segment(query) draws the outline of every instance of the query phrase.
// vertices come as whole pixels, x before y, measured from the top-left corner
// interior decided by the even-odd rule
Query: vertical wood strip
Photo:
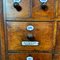
[[[1,43],[0,41],[1,45],[1,49],[0,47],[1,51],[1,60],[5,60],[5,44],[4,31],[4,27],[3,16],[3,12],[2,7],[3,9],[2,4],[3,0],[0,0],[0,35]]]
[[[60,1],[56,0],[56,5],[55,3],[56,9],[56,17],[58,17],[58,2]]]
[[[54,48],[52,49],[55,49],[56,43],[56,38],[57,26],[57,21],[55,21],[54,26],[54,37],[53,44]]]

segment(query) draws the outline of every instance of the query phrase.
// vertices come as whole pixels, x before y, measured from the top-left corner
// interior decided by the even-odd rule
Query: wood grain
[[[60,0],[56,0],[56,17],[53,19],[56,21],[60,21]]]
[[[55,17],[55,5],[54,7],[55,1],[53,0],[47,0],[49,1],[45,4],[48,6],[48,10],[46,11],[45,11],[40,8],[41,4],[39,0],[33,0],[33,11],[32,9],[33,13],[32,11],[32,17],[36,19],[42,20],[46,20],[44,19],[49,20],[54,17]]]
[[[48,10],[47,11],[43,11],[40,7],[41,6],[41,4],[39,0],[27,0],[25,1],[25,0],[22,0],[20,4],[21,7],[22,7],[22,10],[20,12],[16,11],[16,9],[13,7],[13,3],[12,0],[8,1],[8,0],[6,0],[6,2],[4,2],[3,6],[4,5],[4,17],[5,17],[5,20],[20,20],[21,21],[21,18],[23,21],[26,21],[27,20],[27,21],[30,21],[33,20],[36,21],[37,20],[37,21],[46,21],[47,20],[47,21],[52,21],[54,19],[55,16],[55,12],[57,12],[55,11],[56,8],[55,8],[55,1],[54,0],[51,1],[51,0],[48,0],[48,2],[46,4],[48,6]],[[5,0],[4,0],[5,1]],[[26,20],[25,19],[26,19]]]
[[[54,27],[54,23],[52,22],[7,22],[7,30],[8,44],[8,50],[17,50],[15,51],[22,50],[29,50],[27,51],[36,50],[40,50],[43,51],[41,50],[46,51],[51,51],[53,48],[53,39]],[[39,46],[32,46],[34,47],[30,46],[21,46],[22,41],[26,41],[27,40],[26,36],[27,38],[27,34],[33,34],[37,42],[38,41],[40,43]],[[34,31],[30,32],[26,30],[26,27],[29,25],[33,25],[35,27]]]
[[[56,46],[55,51],[60,52],[60,22],[58,22],[57,26],[57,30],[56,41]]]
[[[2,4],[2,0],[0,0],[0,45],[1,43],[0,48],[0,57],[1,59],[0,60],[5,60],[5,40],[4,42],[5,38],[4,35],[5,31],[4,33],[4,27],[3,18],[3,14],[2,7],[3,9]]]
[[[17,12],[13,6],[13,4],[12,0],[5,0],[4,1],[3,5],[2,2],[2,0],[0,0],[0,41],[1,39],[0,44],[1,44],[0,49],[0,56],[2,59],[3,60],[8,60],[9,57],[9,60],[26,60],[26,57],[30,55],[35,58],[33,59],[36,60],[60,60],[60,22],[58,22],[57,24],[58,19],[60,21],[60,0],[55,0],[57,1],[53,0],[48,0],[48,2],[46,3],[48,7],[48,10],[47,11],[43,11],[40,7],[41,4],[39,0],[22,0],[22,3],[21,1],[20,5],[22,8],[23,9],[19,12]],[[37,42],[38,41],[40,43],[39,46],[22,46],[21,43],[22,41],[26,41],[27,39],[27,34],[33,34]],[[26,28],[28,25],[32,25],[36,28],[31,32],[27,31]],[[8,5],[6,5],[6,10],[4,7],[4,10],[7,12],[2,13],[2,7],[3,9],[2,5],[5,6],[6,2],[5,4],[6,1],[8,2]],[[42,53],[36,53],[36,52],[34,53],[33,51],[42,51]],[[33,21],[44,21],[42,22],[31,22]],[[46,51],[48,52],[51,51],[51,53],[46,53],[43,52]],[[7,28],[7,33],[6,33],[4,28],[6,28]],[[18,20],[21,21],[26,21],[24,22],[17,22]],[[7,26],[5,27],[5,25],[7,22]],[[26,53],[27,52],[28,52],[31,51],[31,53]],[[6,53],[7,51],[8,55],[7,57]],[[55,22],[51,22],[53,19],[54,21]],[[23,52],[24,53],[20,53],[22,50]],[[9,22],[5,20],[10,20]],[[25,22],[27,21],[32,21],[30,22]],[[54,48],[55,50],[52,52],[52,51]],[[11,53],[13,52],[15,51],[15,53]],[[6,36],[7,38],[5,41]],[[11,21],[14,20],[14,22]],[[47,21],[51,21],[49,22],[47,22]],[[20,52],[18,53],[17,53],[18,51]],[[51,54],[53,53],[54,51],[54,54]],[[4,15],[4,20],[3,18]],[[8,50],[7,48],[8,46]],[[25,54],[24,52],[25,51]],[[56,53],[58,54],[55,54]]]
[[[3,0],[4,5],[3,3],[4,11],[4,16],[6,20],[17,20],[21,18],[27,18],[31,17],[31,1],[29,0],[25,0],[27,1],[23,0],[18,4],[22,7],[22,10],[18,12],[13,6],[14,2],[13,0]]]
[[[60,54],[55,54],[53,59],[56,60],[60,60]]]
[[[34,54],[36,53],[33,54],[9,54],[9,60],[26,60],[26,58],[30,55],[35,59],[33,60],[52,60],[52,55],[47,53],[46,54],[42,53],[37,54],[39,53]]]

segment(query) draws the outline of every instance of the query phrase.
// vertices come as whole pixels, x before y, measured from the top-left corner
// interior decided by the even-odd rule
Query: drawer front
[[[53,36],[54,26],[54,22],[7,22],[7,35],[8,39],[8,43],[7,47],[8,45],[8,50],[12,50],[21,51],[25,51],[29,50],[28,51],[36,50],[40,50],[43,51],[41,50],[46,51],[50,50],[48,51],[52,50],[53,46]],[[28,30],[30,29],[26,28],[30,26],[33,26],[34,27],[33,31],[31,28],[30,31]],[[29,38],[29,36],[33,36],[33,38]],[[28,40],[28,44],[27,42]],[[34,42],[35,40],[35,44]],[[25,42],[24,43],[24,41],[25,41]],[[30,43],[29,44],[29,42],[30,42]],[[27,44],[27,45],[26,46],[26,44]]]
[[[32,54],[9,54],[9,60],[48,60],[52,60],[52,55],[47,53],[46,54],[42,53],[37,54],[39,53],[34,54],[36,53]],[[29,58],[30,58],[31,59],[29,59]]]
[[[55,1],[53,0],[49,0],[44,4],[48,7],[45,7],[45,11],[41,6],[43,4],[39,1],[41,0],[34,0],[33,3],[33,14],[32,12],[33,15],[32,16],[36,19],[47,20],[54,17],[55,15],[55,11],[54,11],[55,9],[54,4],[55,6]],[[43,7],[44,7],[44,6],[43,5]]]
[[[55,54],[53,59],[56,60],[60,60],[60,54]]]
[[[19,20],[23,18],[26,18],[31,17],[31,0],[4,0],[3,1],[4,14],[6,16],[4,16],[6,20]],[[17,3],[18,2],[14,3],[16,2],[14,1],[21,1]],[[16,4],[17,6],[15,6]],[[18,5],[19,5],[20,6],[18,6]]]
[[[58,22],[57,27],[57,31],[56,42],[56,51],[59,52],[60,52],[60,22]]]

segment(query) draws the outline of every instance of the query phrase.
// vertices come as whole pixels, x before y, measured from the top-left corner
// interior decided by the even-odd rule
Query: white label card
[[[22,41],[22,45],[25,46],[38,46],[39,44],[39,42],[37,41]]]
[[[20,0],[13,0],[13,2],[18,2],[18,3],[22,1]]]

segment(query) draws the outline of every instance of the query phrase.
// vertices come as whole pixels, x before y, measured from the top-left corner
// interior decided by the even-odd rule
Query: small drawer
[[[32,15],[35,19],[40,19],[40,20],[49,20],[55,16],[55,7],[54,7],[55,6],[55,0],[46,0],[47,2],[45,3],[40,2],[44,0],[35,0],[33,1],[33,12]],[[45,1],[45,0],[44,1]]]
[[[3,4],[4,14],[5,20],[19,20],[23,18],[27,18],[31,17],[31,0],[3,0]],[[19,1],[19,2],[18,3],[18,1]]]
[[[42,53],[37,54],[39,53],[34,54],[36,53],[32,54],[9,54],[9,59],[7,60],[52,60],[52,54],[44,53],[46,54]]]
[[[56,52],[60,52],[60,22],[58,22],[57,25],[57,31],[56,42],[56,50],[55,48]]]
[[[40,50],[43,51],[41,50],[45,51],[49,51],[53,49],[53,38],[54,26],[54,22],[7,22],[7,35],[8,39],[8,43],[7,47],[8,45],[8,50],[22,51],[29,51],[36,50]]]
[[[60,54],[55,54],[53,59],[56,60],[60,60]]]

